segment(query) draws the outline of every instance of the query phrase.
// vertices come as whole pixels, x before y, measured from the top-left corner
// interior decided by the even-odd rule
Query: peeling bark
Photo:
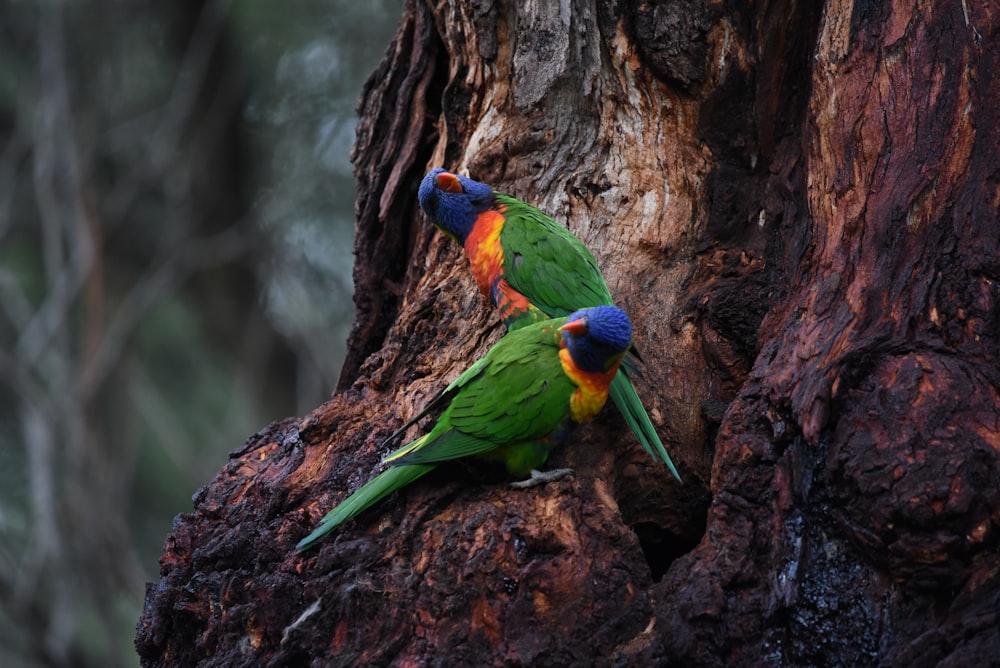
[[[1000,395],[997,211],[1000,207],[997,18],[984,3],[761,2],[751,7],[709,1],[660,5],[622,2],[408,4],[393,47],[365,90],[355,161],[359,186],[356,282],[359,314],[340,387],[332,400],[308,416],[271,425],[239,450],[168,536],[159,584],[150,585],[136,643],[144,665],[448,664],[453,665],[980,665],[999,656]],[[468,172],[548,211],[591,246],[618,301],[632,315],[645,369],[638,387],[686,481],[680,487],[647,457],[612,410],[578,432],[550,463],[575,469],[573,477],[526,492],[509,489],[504,474],[478,464],[445,466],[346,525],[313,553],[295,556],[293,546],[329,508],[377,472],[381,441],[501,336],[495,316],[475,289],[459,248],[420,220],[415,187],[427,167],[441,164]]]

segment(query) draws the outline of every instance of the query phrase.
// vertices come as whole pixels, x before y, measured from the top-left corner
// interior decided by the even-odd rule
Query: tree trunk
[[[238,451],[167,537],[159,584],[150,585],[136,643],[144,665],[582,665],[980,665],[999,656],[1000,394],[1000,243],[1000,134],[997,17],[986,3],[851,2],[655,3],[640,1],[427,4],[410,0],[391,48],[365,90],[354,158],[359,189],[355,276],[358,316],[338,393],[309,416],[270,425]],[[569,226],[593,251],[619,304],[632,315],[645,369],[638,387],[685,481],[680,486],[645,454],[612,409],[574,435],[549,461],[575,469],[571,478],[526,491],[509,489],[504,476],[485,466],[445,466],[347,524],[313,552],[297,556],[292,548],[327,510],[377,472],[381,441],[500,337],[498,319],[475,288],[461,249],[421,219],[414,194],[422,173],[437,164],[460,170],[538,206]]]

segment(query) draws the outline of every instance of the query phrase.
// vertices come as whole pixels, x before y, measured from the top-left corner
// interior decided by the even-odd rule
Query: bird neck
[[[490,209],[479,214],[475,223],[464,240],[463,245],[470,263],[473,275],[480,290],[485,296],[489,297],[492,283],[503,275],[504,253],[500,238],[505,218],[501,212]]]
[[[621,359],[620,355],[607,371],[587,371],[580,368],[575,364],[568,348],[563,345],[559,352],[560,361],[564,373],[578,388],[570,397],[570,416],[574,422],[583,423],[593,418],[601,409],[607,400],[609,385],[617,372]]]

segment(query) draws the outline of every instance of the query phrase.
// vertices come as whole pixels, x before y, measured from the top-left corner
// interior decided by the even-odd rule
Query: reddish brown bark
[[[998,251],[1000,183],[996,18],[982,3],[760,2],[751,8],[707,1],[664,7],[645,2],[539,3],[521,9],[498,3],[408,4],[393,47],[366,90],[355,158],[360,189],[356,277],[360,313],[339,391],[310,416],[273,425],[248,442],[178,521],[166,544],[160,583],[150,587],[136,643],[145,664],[269,664],[630,665],[969,665],[1000,656],[998,631],[1000,486]],[[680,487],[645,455],[611,410],[553,455],[552,465],[572,465],[573,477],[528,492],[508,489],[503,475],[482,465],[444,467],[345,526],[313,553],[297,556],[292,548],[326,510],[377,472],[380,441],[500,336],[496,318],[475,290],[459,248],[419,220],[414,189],[423,171],[436,163],[462,169],[546,208],[592,247],[617,299],[633,316],[646,370],[640,389],[686,481]]]

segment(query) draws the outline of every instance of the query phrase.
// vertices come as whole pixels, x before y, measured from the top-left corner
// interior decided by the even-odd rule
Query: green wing
[[[578,238],[536,208],[507,195],[497,194],[496,198],[506,209],[501,238],[505,260],[505,277],[511,286],[538,308],[553,317],[568,315],[577,309],[614,303],[594,257]],[[615,377],[610,388],[610,398],[619,409],[639,442],[652,457],[663,461],[677,480],[681,480],[676,468],[666,451],[627,374],[634,366],[626,362]],[[520,320],[508,326],[520,326]]]
[[[496,199],[506,208],[501,240],[505,259],[504,276],[513,288],[522,294],[537,307],[552,317],[566,316],[579,309],[592,306],[613,304],[612,298],[594,257],[578,238],[536,208],[509,196],[498,194]]]
[[[429,464],[476,455],[485,455],[511,443],[543,439],[561,427],[569,408],[569,399],[576,388],[563,372],[558,354],[559,328],[566,320],[557,318],[508,333],[485,357],[450,386],[453,392],[450,404],[428,436],[404,447],[386,457],[384,461],[396,465]]]

